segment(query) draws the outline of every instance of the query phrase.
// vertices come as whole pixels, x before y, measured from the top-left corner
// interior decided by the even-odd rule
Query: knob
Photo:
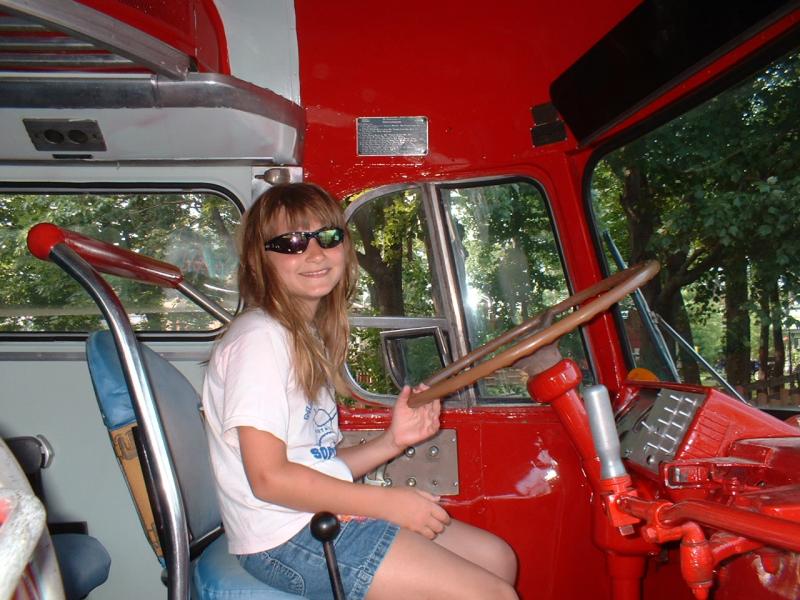
[[[320,512],[313,516],[310,523],[310,530],[315,539],[321,542],[327,542],[331,541],[336,537],[340,530],[340,524],[338,518],[330,512]]]

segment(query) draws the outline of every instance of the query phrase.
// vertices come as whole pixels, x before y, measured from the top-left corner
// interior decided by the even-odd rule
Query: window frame
[[[224,186],[202,182],[185,182],[175,183],[153,182],[89,182],[73,183],[55,182],[0,182],[0,194],[22,193],[27,194],[58,194],[167,193],[211,193],[231,202],[242,217],[245,211],[245,205],[240,198]],[[72,332],[18,331],[14,332],[0,332],[0,342],[40,342],[63,341],[85,341],[92,331]],[[217,329],[206,331],[136,331],[137,339],[146,342],[192,341],[209,342],[217,338],[225,325],[221,325]],[[239,297],[234,314],[238,314],[243,306]]]
[[[607,156],[621,147],[639,139],[687,113],[693,109],[734,87],[764,68],[782,56],[800,47],[800,27],[794,29],[761,48],[748,58],[738,63],[728,71],[713,79],[706,84],[608,139],[593,149],[583,167],[581,186],[581,193],[584,212],[587,216],[588,229],[601,272],[605,278],[610,276],[612,272],[605,253],[599,220],[595,211],[592,198],[592,181],[594,172],[600,162]],[[635,364],[632,346],[625,330],[624,322],[619,306],[615,305],[610,309],[625,362],[626,370],[632,369]]]
[[[380,186],[362,193],[345,209],[345,220],[349,221],[350,216],[363,205],[384,195],[410,189],[416,189],[420,191],[433,253],[431,264],[432,275],[439,278],[445,315],[435,318],[409,317],[389,317],[349,316],[351,326],[364,327],[374,327],[380,330],[434,326],[439,325],[448,338],[451,361],[459,359],[470,351],[468,338],[464,300],[461,296],[454,250],[450,241],[455,234],[452,230],[452,220],[446,210],[444,197],[441,192],[445,190],[492,186],[517,183],[525,183],[535,188],[542,197],[564,277],[566,288],[569,295],[575,294],[571,273],[567,266],[561,234],[555,218],[551,200],[546,188],[541,182],[527,175],[511,174],[436,181],[413,182]],[[496,400],[480,396],[477,385],[472,385],[456,393],[448,403],[451,408],[528,406],[528,402]],[[360,398],[378,405],[389,406],[393,404],[395,396],[390,394],[377,394],[366,390],[356,382],[346,362],[345,379]],[[597,370],[591,348],[583,328],[579,328],[579,334],[589,368],[596,380]]]
[[[446,267],[441,262],[442,254],[432,221],[437,218],[437,211],[432,210],[433,200],[431,196],[430,184],[411,182],[400,184],[390,184],[371,189],[359,195],[359,197],[348,205],[344,212],[345,222],[349,224],[351,216],[365,204],[387,195],[413,189],[419,190],[423,210],[425,213],[429,236],[433,250],[430,264],[432,275],[445,282],[449,281]],[[445,311],[444,315],[440,317],[372,316],[356,315],[349,315],[350,327],[374,328],[381,331],[385,330],[404,329],[424,327],[439,327],[448,337],[451,358],[456,337],[450,333],[457,326],[453,320],[447,295],[442,300]],[[383,406],[393,406],[396,395],[375,393],[365,389],[356,380],[349,368],[349,364],[345,363],[344,376],[348,386],[355,390],[359,397],[371,403]],[[457,394],[459,404],[464,406],[465,400],[461,394]],[[441,290],[445,292],[444,285]]]
[[[437,185],[438,190],[460,189],[472,187],[486,187],[517,183],[524,183],[530,185],[538,191],[543,201],[543,207],[547,214],[557,253],[564,277],[565,285],[569,296],[575,294],[572,278],[572,274],[568,267],[565,256],[561,233],[556,220],[550,197],[544,184],[533,177],[522,175],[508,175],[467,179],[460,181],[442,183]],[[528,403],[516,402],[510,402],[478,394],[478,385],[474,385],[469,387],[474,391],[474,406],[493,407],[523,406]],[[597,371],[590,344],[583,327],[578,327],[578,333],[589,368],[595,381],[597,381]],[[459,308],[462,318],[466,324],[464,300],[458,292]],[[454,239],[456,232],[452,231],[452,220],[448,218],[448,234]],[[464,342],[467,346],[466,352],[471,351],[465,326],[463,334]],[[449,259],[454,262],[455,258],[452,245],[448,245]],[[438,204],[444,211],[444,198],[439,194]],[[453,360],[461,357],[456,355]]]

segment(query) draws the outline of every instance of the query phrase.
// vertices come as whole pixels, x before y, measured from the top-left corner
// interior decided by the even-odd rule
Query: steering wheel
[[[661,270],[657,261],[648,261],[616,273],[573,295],[471,352],[431,377],[425,383],[431,387],[421,392],[412,394],[408,406],[417,407],[447,396],[502,368],[506,367],[550,344],[607,310],[627,295],[649,282]],[[578,309],[561,319],[519,341],[494,357],[470,368],[466,368],[504,345],[546,322],[549,317],[559,315],[579,305]]]

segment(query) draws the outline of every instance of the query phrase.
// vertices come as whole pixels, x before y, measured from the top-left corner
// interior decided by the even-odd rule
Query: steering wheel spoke
[[[411,395],[409,405],[413,407],[420,406],[439,398],[445,397],[503,368],[510,366],[540,349],[555,342],[568,333],[585,324],[655,277],[661,267],[656,261],[648,261],[614,274],[573,295],[471,352],[427,380],[428,389]],[[481,359],[523,335],[521,340],[488,360],[475,364]],[[549,319],[569,311],[576,307],[580,307],[553,323],[541,328]]]

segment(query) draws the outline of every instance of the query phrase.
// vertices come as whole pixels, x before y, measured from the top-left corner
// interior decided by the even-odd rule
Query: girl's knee
[[[490,562],[487,566],[489,570],[509,584],[513,584],[516,579],[518,564],[516,554],[509,544],[499,538],[495,538],[495,542],[488,550],[487,554]]]
[[[514,588],[511,584],[505,583],[502,589],[499,593],[495,598],[502,600],[519,600],[519,597]]]
[[[518,600],[518,596],[512,584],[500,579],[496,579],[490,590],[484,590],[480,592],[481,598],[492,598],[492,600]]]

